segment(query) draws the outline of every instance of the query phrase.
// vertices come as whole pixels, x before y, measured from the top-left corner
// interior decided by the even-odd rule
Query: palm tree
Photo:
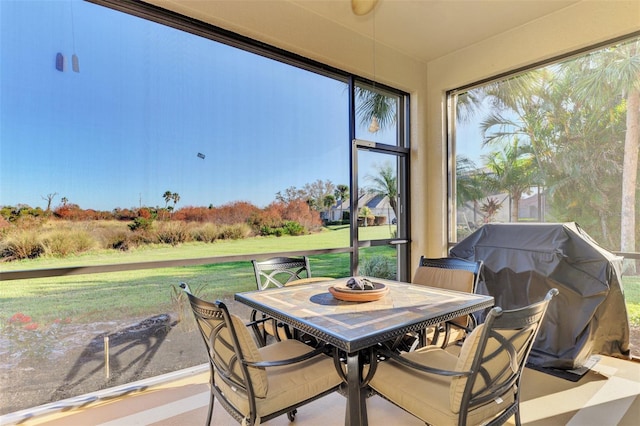
[[[397,97],[387,96],[373,88],[365,88],[360,86],[356,86],[356,114],[359,118],[361,126],[368,127],[374,117],[378,123],[380,128],[389,128],[396,124],[397,108]]]
[[[390,163],[388,162],[383,165],[375,166],[378,174],[375,176],[367,175],[365,178],[372,183],[372,185],[367,192],[383,197],[387,197],[389,201],[389,204],[393,211],[396,218],[398,218],[397,209],[397,199],[398,195],[397,178]]]
[[[167,190],[168,191],[165,191],[163,195],[163,199],[165,200],[165,211],[169,211],[168,204],[172,199],[173,194],[171,191]],[[164,217],[164,214],[163,215]]]
[[[174,207],[174,209],[177,203],[180,199],[180,195],[177,193],[172,193],[171,196],[171,200],[173,201]]]
[[[519,212],[518,205],[523,193],[529,190],[534,184],[534,180],[536,173],[536,169],[533,155],[529,146],[520,146],[517,138],[514,138],[513,143],[500,151],[495,151],[485,157],[486,161],[486,168],[490,171],[486,176],[486,180],[490,188],[497,192],[506,191],[510,197],[510,222],[517,222],[519,217]]]
[[[478,200],[486,196],[484,188],[485,183],[482,174],[472,160],[465,156],[457,156],[456,161],[456,204],[458,207],[462,206],[467,202],[472,202],[474,207],[473,210],[473,223],[477,223],[476,214],[478,207]]]
[[[167,208],[169,202],[171,201],[173,194],[171,191],[165,191],[165,194],[164,192],[163,197],[165,201],[165,208]]]
[[[343,213],[345,201],[349,199],[349,188],[348,186],[343,184],[338,184],[334,192],[336,199],[340,200],[340,219],[342,222],[344,214]]]
[[[598,102],[605,99],[601,94],[613,89],[623,101],[621,105],[626,108],[626,129],[624,141],[624,157],[622,167],[622,179],[620,241],[620,250],[632,252],[636,249],[635,239],[636,235],[636,213],[635,208],[638,189],[637,181],[640,141],[640,39],[636,38],[630,42],[607,48],[592,55],[588,55],[570,65],[569,71],[579,71],[578,77],[576,81],[576,97],[578,101]],[[628,264],[632,268],[636,265]]]
[[[330,216],[330,208],[336,204],[336,197],[331,194],[327,194],[323,199],[323,205],[326,209],[327,211],[327,220],[331,220],[332,219]]]
[[[503,204],[495,198],[487,198],[485,202],[482,203],[480,210],[485,214],[483,222],[488,223],[492,222],[495,217]]]

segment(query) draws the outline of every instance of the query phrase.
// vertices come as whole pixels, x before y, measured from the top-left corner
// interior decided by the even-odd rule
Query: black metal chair
[[[305,255],[300,257],[275,257],[262,261],[252,260],[258,290],[265,290],[271,286],[276,287],[281,287],[292,281],[311,277],[311,270],[308,257]]]
[[[450,257],[440,258],[427,258],[422,256],[411,283],[465,292],[474,293],[482,271],[483,262]],[[455,342],[460,342],[476,325],[475,317],[471,314],[456,318],[425,331],[420,337],[420,345],[431,344],[438,344],[443,348]]]
[[[485,322],[477,327],[465,340],[458,357],[444,349],[432,346],[423,347],[415,351],[401,354],[382,347],[378,349],[378,362],[371,365],[375,370],[369,384],[378,394],[425,422],[434,425],[454,425],[481,424],[498,425],[503,424],[514,414],[516,424],[521,425],[519,406],[521,386],[521,375],[550,301],[559,292],[552,288],[542,301],[523,308],[505,311],[497,307],[490,311]]]
[[[312,277],[309,260],[307,256],[302,256],[298,257],[276,257],[261,261],[252,260],[256,280],[257,290],[265,290],[271,287],[280,287],[302,283],[308,283],[314,281],[320,281],[332,279],[321,277]],[[268,321],[256,321],[258,316],[258,312],[254,310],[251,314],[251,321],[255,324],[254,331],[260,345],[262,346],[266,345],[268,336],[273,336],[276,340],[280,341],[293,338],[293,333],[287,326],[272,319]],[[316,344],[315,339],[312,343]]]
[[[200,299],[192,294],[186,284],[180,284],[188,298],[207,351],[211,373],[210,382],[211,394],[206,425],[211,424],[215,397],[233,418],[244,425],[255,425],[284,414],[293,422],[297,408],[337,390],[342,380],[335,368],[333,358],[327,355],[332,352],[325,347],[312,348],[297,340],[289,340],[258,348],[245,324],[236,316],[229,313],[227,307],[220,301],[212,303]]]

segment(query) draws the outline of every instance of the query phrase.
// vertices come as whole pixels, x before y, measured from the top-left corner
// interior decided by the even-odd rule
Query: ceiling
[[[269,34],[282,33],[283,29],[295,37],[302,33],[309,35],[317,31],[316,37],[322,37],[319,20],[328,21],[372,39],[375,35],[376,42],[424,63],[518,27],[576,3],[581,0],[472,0],[380,0],[373,12],[363,16],[356,16],[351,9],[351,0],[146,0],[167,8],[236,32],[269,42]]]

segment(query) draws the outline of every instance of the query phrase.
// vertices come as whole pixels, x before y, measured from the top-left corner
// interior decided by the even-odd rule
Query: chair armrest
[[[267,321],[271,321],[272,319],[268,317],[263,317],[265,318],[257,319],[253,319],[249,322],[244,324],[248,327],[254,327],[252,326],[258,325]]]
[[[455,327],[455,328],[463,330],[468,334],[472,332],[473,330],[472,328],[463,326],[450,321],[446,321],[446,324],[451,327]]]
[[[298,363],[326,353],[327,349],[323,344],[312,351],[296,357],[286,359],[269,361],[252,362],[248,361],[243,361],[244,364],[250,367],[271,367],[289,365]]]
[[[445,370],[431,367],[411,361],[400,355],[396,353],[385,348],[377,348],[378,355],[379,354],[386,358],[391,359],[403,365],[413,369],[428,373],[445,376],[455,376],[460,377],[469,376],[471,373],[471,371],[461,371]]]

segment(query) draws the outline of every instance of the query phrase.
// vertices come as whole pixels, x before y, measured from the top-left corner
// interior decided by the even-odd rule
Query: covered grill
[[[530,224],[486,224],[452,248],[450,252],[452,256],[472,260],[484,260],[484,272],[476,292],[494,296],[496,304],[504,309],[518,308],[541,300],[550,288],[557,288],[560,293],[551,304],[529,359],[534,366],[570,369],[582,366],[592,353],[627,358],[629,354],[629,323],[621,283],[622,258],[602,248],[574,222],[557,224],[542,223]]]

